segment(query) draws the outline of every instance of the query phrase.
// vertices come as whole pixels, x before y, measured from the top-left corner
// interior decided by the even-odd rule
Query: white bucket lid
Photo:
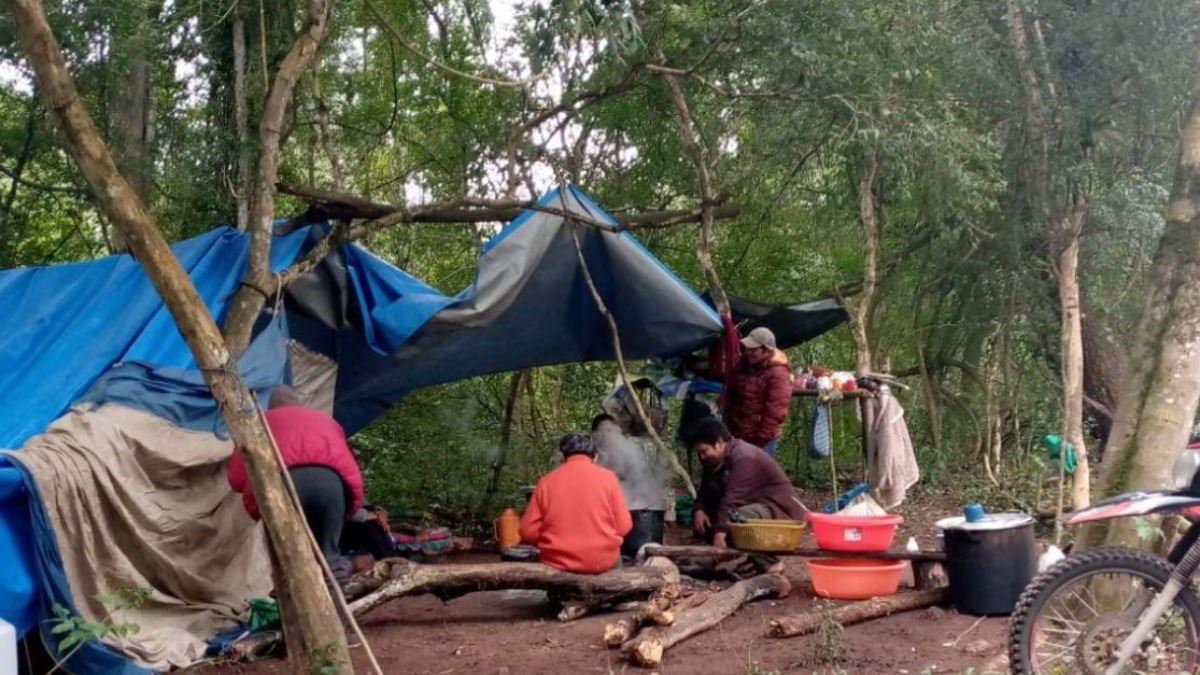
[[[992,531],[1017,528],[1031,524],[1035,521],[1031,516],[1021,513],[998,513],[996,514],[986,514],[981,520],[973,522],[967,522],[964,516],[949,517],[938,521],[936,525],[939,529],[944,530],[952,529],[968,531]]]

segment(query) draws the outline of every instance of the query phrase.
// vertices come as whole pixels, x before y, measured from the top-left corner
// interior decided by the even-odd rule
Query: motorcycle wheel
[[[1115,659],[1118,649],[1156,593],[1164,587],[1173,569],[1165,559],[1143,552],[1127,549],[1101,548],[1070,556],[1034,579],[1023,593],[1012,616],[1010,628],[1010,662],[1014,675],[1103,675]],[[1126,666],[1124,673],[1169,673],[1173,675],[1200,673],[1200,602],[1192,588],[1184,588],[1161,619],[1148,640]]]

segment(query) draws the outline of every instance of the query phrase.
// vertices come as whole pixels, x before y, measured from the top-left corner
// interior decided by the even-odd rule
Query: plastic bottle
[[[0,675],[15,675],[18,671],[17,640],[15,627],[0,618]]]
[[[520,519],[515,509],[508,505],[494,522],[494,531],[498,545],[502,549],[511,547],[520,544]]]

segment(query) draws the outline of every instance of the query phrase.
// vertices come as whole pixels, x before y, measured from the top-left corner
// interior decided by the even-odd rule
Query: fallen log
[[[743,604],[764,597],[785,597],[791,590],[790,582],[780,575],[768,574],[738,582],[729,588],[714,595],[700,606],[680,613],[669,626],[645,629],[636,637],[622,645],[621,652],[637,663],[651,666],[660,664],[665,650],[697,634],[715,626],[738,610]]]
[[[353,600],[350,605],[351,614],[358,617],[391,600],[401,597],[430,594],[445,601],[471,593],[484,591],[530,589],[547,591],[562,601],[591,608],[646,598],[667,583],[678,581],[678,572],[673,566],[653,565],[617,569],[598,575],[573,574],[535,563],[503,563],[456,565],[423,565],[400,559],[378,561],[372,568],[352,578],[343,591],[346,597]]]
[[[823,621],[832,620],[843,626],[856,624],[898,613],[910,611],[945,602],[948,597],[948,588],[934,588],[860,601],[838,607],[826,613],[811,611],[803,614],[775,619],[771,621],[769,635],[773,637],[790,637],[807,635],[816,632]]]

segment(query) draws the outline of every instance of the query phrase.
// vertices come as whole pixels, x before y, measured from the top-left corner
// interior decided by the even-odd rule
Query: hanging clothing
[[[914,449],[904,418],[904,410],[896,399],[888,393],[882,392],[873,403],[876,407],[874,422],[870,431],[873,449],[868,459],[868,479],[872,487],[873,497],[886,509],[891,509],[902,503],[908,489],[918,482],[920,475]]]
[[[808,441],[808,454],[811,459],[821,459],[829,456],[832,448],[831,421],[831,413],[828,402],[819,400],[815,406],[813,414],[813,424]]]

